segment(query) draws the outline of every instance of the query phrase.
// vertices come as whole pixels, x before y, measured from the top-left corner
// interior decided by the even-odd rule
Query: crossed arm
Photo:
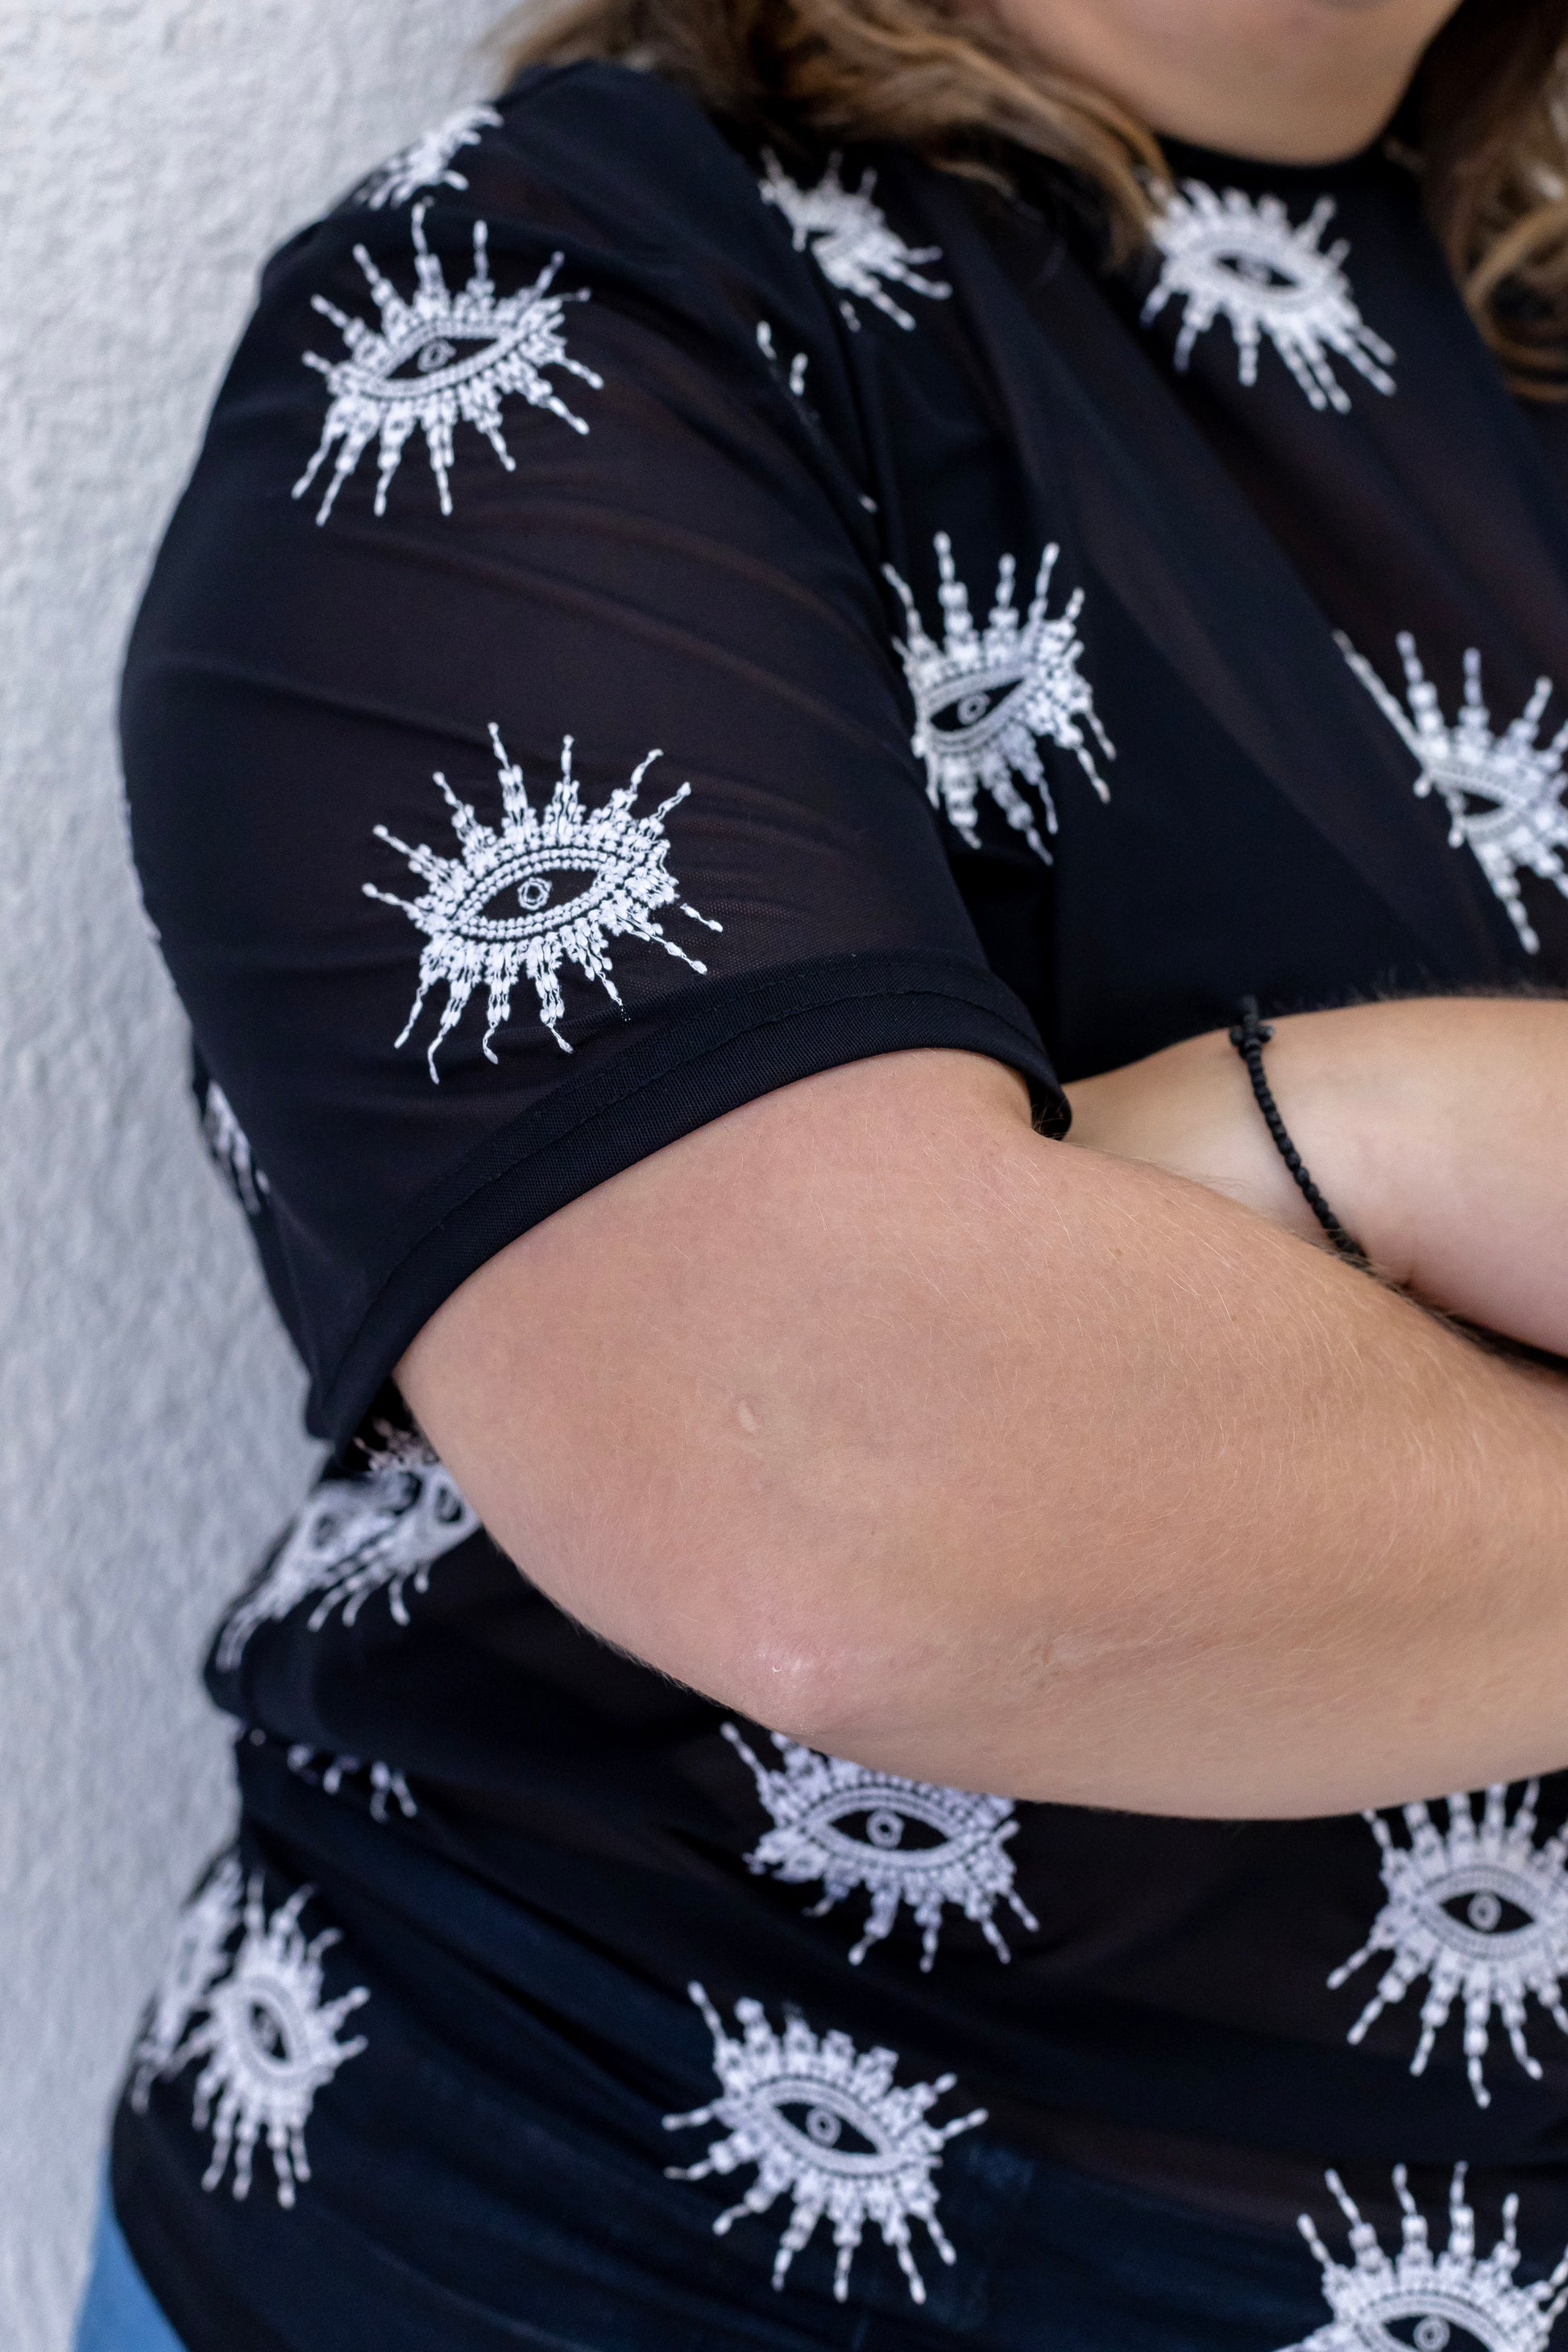
[[[1387,1280],[1458,1317],[1540,1349],[1568,1357],[1568,1003],[1543,999],[1425,998],[1296,1016],[1276,1023],[1267,1068],[1298,1147],[1338,1212]],[[1167,1168],[1218,1188],[1306,1239],[1321,1239],[1316,1222],[1268,1136],[1242,1066],[1224,1032],[1215,1032],[1071,1089],[1075,1142]]]
[[[747,1715],[826,1749],[918,1777],[1035,1799],[1215,1816],[1318,1814],[1507,1778],[1568,1763],[1568,1383],[1483,1352],[1403,1297],[1327,1256],[1266,1137],[1236,1057],[1218,1036],[1075,1090],[1076,1142],[1037,1137],[1020,1081],[978,1056],[921,1051],[845,1066],[763,1097],[603,1185],[502,1251],[438,1311],[399,1368],[408,1401],[498,1540],[542,1589],[606,1638]],[[1568,1006],[1446,1002],[1330,1013],[1280,1025],[1269,1072],[1300,1147],[1339,1213],[1391,1276],[1434,1303],[1551,1349],[1568,1339],[1568,1253],[1560,1213],[1568,1117]]]

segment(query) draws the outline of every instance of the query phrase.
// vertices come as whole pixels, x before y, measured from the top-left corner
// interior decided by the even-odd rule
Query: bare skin
[[[1531,1000],[1427,999],[1300,1015],[1275,1022],[1266,1071],[1297,1147],[1339,1215],[1388,1280],[1467,1320],[1555,1353],[1568,1354],[1568,1239],[1564,1197],[1568,1132],[1568,1003]],[[1075,1143],[1171,1170],[1221,1190],[1306,1240],[1322,1243],[1321,1231],[1268,1137],[1240,1059],[1222,1030],[1071,1088]]]
[[[1020,1082],[978,1056],[916,1052],[846,1066],[761,1098],[600,1186],[500,1253],[438,1310],[399,1368],[411,1405],[495,1537],[542,1590],[601,1633],[734,1708],[822,1748],[914,1776],[1037,1799],[1218,1816],[1329,1813],[1548,1769],[1568,1760],[1568,1707],[1559,1664],[1568,1632],[1568,1391],[1550,1377],[1489,1358],[1384,1288],[1203,1184],[1033,1133]]]
[[[1267,1158],[1228,1048],[1211,1040],[1081,1097],[1079,1145],[1037,1137],[1017,1077],[976,1055],[921,1051],[847,1066],[762,1097],[603,1184],[500,1252],[441,1307],[398,1367],[408,1402],[499,1542],[542,1589],[600,1633],[733,1708],[830,1751],[918,1777],[1029,1798],[1223,1818],[1342,1812],[1568,1764],[1568,1382],[1492,1357],[1314,1246]],[[1374,136],[1449,8],[1432,0],[997,0],[1056,66],[1089,75],[1163,131],[1280,161],[1327,161]],[[1532,1336],[1554,1331],[1565,1257],[1553,1211],[1564,1150],[1561,1036],[1519,1029],[1498,1133],[1413,1117],[1414,1166],[1433,1174],[1432,1134],[1455,1146],[1457,1178],[1491,1217],[1394,1219],[1411,1192],[1338,1140],[1318,1031],[1293,1032],[1272,1055],[1276,1081],[1324,1182],[1380,1256],[1437,1299]],[[1512,1207],[1498,1214],[1536,1102],[1542,1127]],[[1407,1061],[1363,1040],[1373,1101]],[[1499,1050],[1467,1028],[1474,1070]]]
[[[1103,89],[1154,131],[1258,160],[1308,164],[1337,161],[1366,146],[1393,115],[1430,39],[1455,12],[1458,0],[983,0],[993,14],[1026,37],[1046,65]]]

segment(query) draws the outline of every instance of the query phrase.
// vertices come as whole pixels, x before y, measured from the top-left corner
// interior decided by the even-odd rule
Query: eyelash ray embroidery
[[[487,224],[473,224],[473,275],[457,293],[447,285],[440,257],[429,249],[423,226],[430,205],[422,203],[411,214],[417,285],[412,299],[402,296],[360,244],[353,252],[381,315],[379,331],[317,293],[311,306],[340,329],[349,351],[337,362],[308,351],[303,362],[325,379],[330,404],[319,446],[291,493],[296,499],[307,494],[333,447],[338,453],[315,520],[323,526],[368,444],[377,440],[379,463],[373,512],[382,517],[407,440],[421,430],[444,516],[453,513],[450,482],[456,423],[465,420],[480,431],[507,471],[516,470],[502,428],[502,401],[510,394],[551,413],[580,436],[590,426],[562,400],[544,371],[562,368],[598,391],[604,379],[568,352],[563,331],[565,305],[590,299],[586,289],[558,296],[550,290],[564,257],[557,251],[531,285],[500,298],[489,271]]]
[[[400,853],[428,887],[420,898],[407,901],[366,883],[364,896],[400,909],[426,936],[414,1005],[396,1044],[400,1048],[411,1035],[431,989],[444,981],[448,995],[426,1057],[432,1080],[438,1083],[435,1057],[479,986],[489,991],[483,1055],[496,1064],[491,1040],[510,1017],[511,990],[524,975],[534,986],[541,1021],[563,1052],[574,1050],[560,1031],[565,1010],[559,972],[570,961],[624,1011],[606,943],[626,937],[660,948],[702,975],[708,967],[665,933],[654,912],[674,903],[688,919],[716,933],[723,927],[680,898],[679,883],[668,871],[664,818],[691,793],[688,782],[646,815],[634,812],[638,788],[660,752],[651,751],[602,806],[584,812],[572,766],[574,738],[563,738],[560,775],[549,803],[537,811],[527,797],[522,770],[509,759],[498,729],[489,731],[502,789],[503,818],[500,828],[488,827],[437,772],[435,780],[447,803],[461,855],[447,859],[426,845],[410,845],[379,824],[374,835]],[[552,904],[555,876],[586,872],[588,886]],[[516,908],[494,911],[509,898]]]

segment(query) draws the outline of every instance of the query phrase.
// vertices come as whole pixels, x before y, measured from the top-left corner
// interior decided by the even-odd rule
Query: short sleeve
[[[1019,1068],[1050,1121],[1061,1102],[1030,1015],[989,969],[955,884],[915,756],[836,314],[763,204],[749,168],[688,101],[641,75],[592,67],[544,76],[474,118],[461,147],[402,192],[389,171],[275,257],[154,572],[127,661],[122,728],[133,840],[146,904],[193,1026],[209,1135],[254,1225],[275,1296],[310,1370],[312,1428],[343,1444],[422,1323],[488,1256],[580,1193],[733,1107],[826,1067],[904,1047],[961,1047]]]

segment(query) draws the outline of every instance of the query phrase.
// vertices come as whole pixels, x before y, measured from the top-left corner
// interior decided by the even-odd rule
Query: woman
[[[134,2056],[114,2138],[111,2231],[83,2340],[213,2352],[936,2345],[1127,2352],[1546,2346],[1568,2286],[1568,1725],[1563,1696],[1568,1394],[1555,1370],[1484,1347],[1430,1307],[1552,1355],[1568,1345],[1560,1210],[1568,949],[1568,576],[1562,0],[588,1],[532,38],[510,90],[399,156],[276,257],[147,597],[126,678],[127,771],[145,898],[194,1023],[198,1101],[310,1372],[328,1472],[216,1634],[208,1683],[238,1726],[239,1833],[195,1893]]]

